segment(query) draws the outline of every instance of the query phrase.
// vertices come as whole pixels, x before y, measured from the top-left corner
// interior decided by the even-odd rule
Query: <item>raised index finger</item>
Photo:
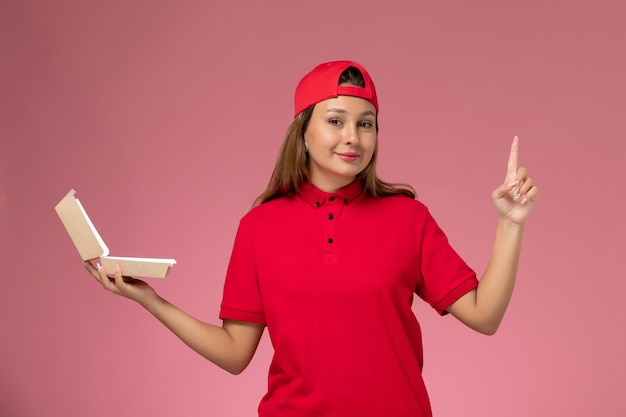
[[[515,180],[518,167],[518,138],[519,137],[515,136],[511,145],[511,148],[507,166],[506,181],[505,179],[505,183],[512,182]]]

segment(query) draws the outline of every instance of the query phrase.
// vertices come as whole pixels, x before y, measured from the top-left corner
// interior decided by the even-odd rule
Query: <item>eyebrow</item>
[[[327,113],[332,112],[343,114],[347,114],[349,113],[345,110],[340,108],[329,108],[331,109],[327,109]],[[359,116],[368,116],[370,115],[375,117],[376,115],[376,113],[374,111],[368,110],[360,114]]]

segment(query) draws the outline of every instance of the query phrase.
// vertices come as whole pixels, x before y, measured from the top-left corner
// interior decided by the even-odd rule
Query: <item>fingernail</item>
[[[510,183],[509,184],[508,182],[507,187],[512,188],[510,187],[514,187],[519,183],[516,181]]]
[[[121,267],[119,263],[116,265],[116,270],[119,272],[121,269]]]
[[[524,205],[522,204],[524,204],[528,201],[527,197],[524,197],[521,202],[520,204]]]

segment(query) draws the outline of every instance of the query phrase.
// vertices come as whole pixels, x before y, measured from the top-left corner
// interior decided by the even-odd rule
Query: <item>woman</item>
[[[236,374],[246,369],[267,326],[275,353],[269,372],[269,389],[259,405],[259,416],[431,416],[431,410],[422,378],[422,348],[420,327],[410,307],[415,293],[443,315],[449,313],[480,333],[493,334],[501,322],[513,290],[525,222],[539,193],[524,168],[517,168],[517,138],[513,141],[504,183],[491,194],[499,217],[492,255],[481,281],[451,247],[425,206],[416,200],[412,188],[385,183],[376,176],[378,104],[375,87],[367,71],[356,62],[338,61],[317,66],[299,82],[295,96],[295,118],[288,131],[268,187],[240,223],[228,269],[220,315],[224,324],[217,326],[199,321],[161,298],[144,282],[124,277],[119,265],[112,279],[86,262],[86,269],[108,290],[139,302],[190,347],[220,367]]]

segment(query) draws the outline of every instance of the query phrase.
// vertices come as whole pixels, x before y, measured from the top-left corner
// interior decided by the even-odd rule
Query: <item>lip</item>
[[[337,153],[337,156],[342,159],[348,161],[353,161],[357,160],[360,156],[360,154],[355,152],[348,152],[344,153]]]

